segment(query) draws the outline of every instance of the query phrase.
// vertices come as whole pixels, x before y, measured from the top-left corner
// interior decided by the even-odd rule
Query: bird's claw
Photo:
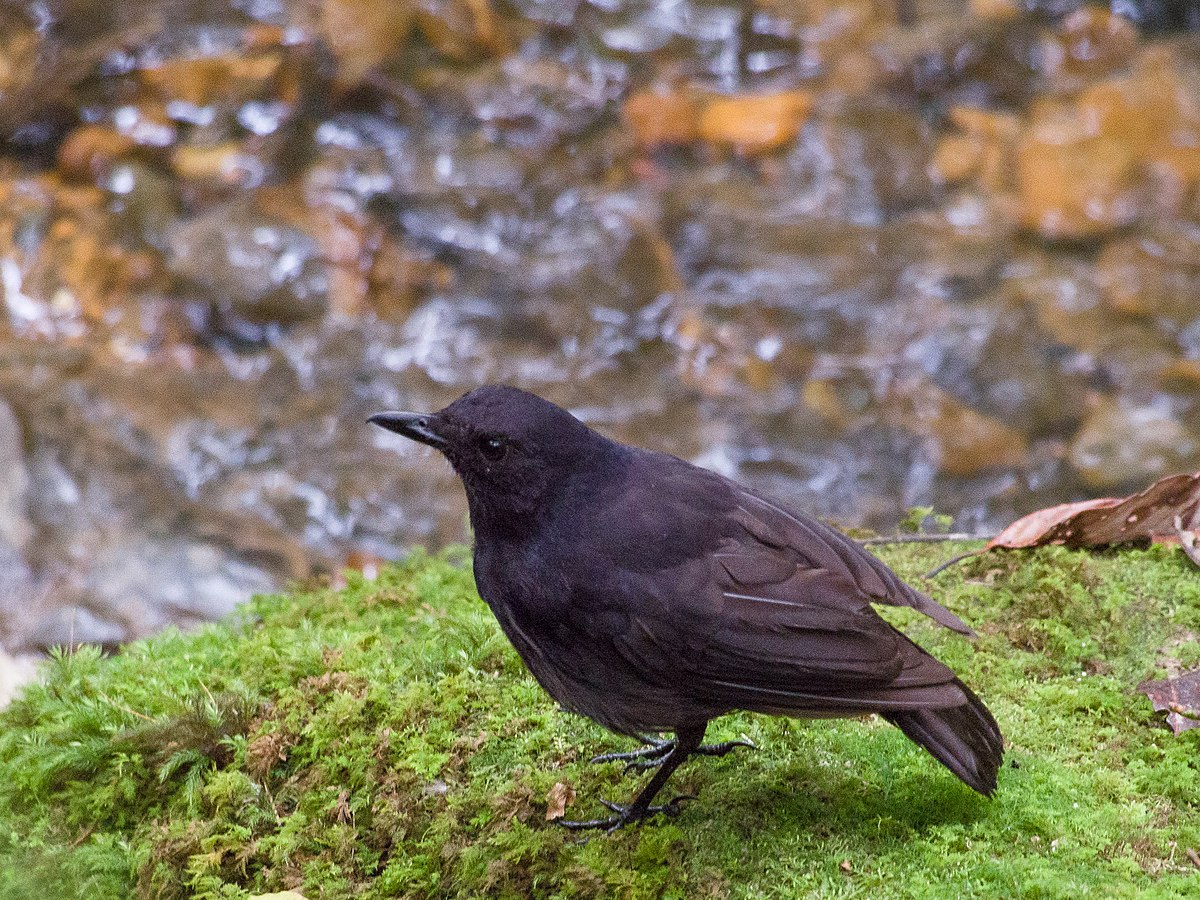
[[[759,750],[758,746],[749,739],[740,739],[714,744],[701,745],[692,752],[693,755],[701,755],[721,757],[740,747],[743,747],[754,750]]]
[[[578,821],[556,820],[557,824],[570,830],[604,829],[609,834],[627,825],[639,823],[657,814],[662,814],[668,817],[677,816],[682,810],[680,804],[684,801],[697,799],[695,795],[678,795],[665,804],[645,807],[639,810],[635,805],[623,806],[601,798],[599,802],[616,814],[607,818]]]

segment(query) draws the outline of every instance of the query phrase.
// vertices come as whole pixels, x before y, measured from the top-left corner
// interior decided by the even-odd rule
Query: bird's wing
[[[738,488],[738,507],[730,514],[753,541],[796,558],[806,566],[840,576],[852,582],[858,592],[874,601],[892,605],[912,607],[946,627],[973,637],[975,632],[955,615],[927,596],[904,582],[888,567],[854,541],[827,525],[809,517],[793,513],[744,488]]]
[[[867,597],[844,575],[796,562],[778,551],[741,545],[722,549],[705,560],[709,575],[702,603],[690,602],[669,617],[635,616],[627,643],[646,655],[651,643],[670,663],[678,689],[698,702],[770,712],[840,713],[857,710],[887,711],[961,703],[953,673],[878,616]]]

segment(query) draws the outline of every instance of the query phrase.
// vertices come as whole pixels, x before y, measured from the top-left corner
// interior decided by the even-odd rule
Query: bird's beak
[[[446,448],[448,441],[438,433],[439,418],[434,414],[405,412],[381,412],[369,417],[368,422],[411,439],[438,449]]]

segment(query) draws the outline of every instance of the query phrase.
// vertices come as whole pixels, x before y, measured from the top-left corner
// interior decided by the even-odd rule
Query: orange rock
[[[867,416],[874,398],[870,383],[860,371],[847,374],[809,378],[804,381],[802,392],[803,403],[838,430],[843,431],[860,422]]]
[[[1107,233],[1136,219],[1140,209],[1137,158],[1125,142],[1097,137],[1075,141],[1061,134],[1043,132],[1022,141],[1017,150],[1017,175],[1020,193],[1022,224],[1052,239],[1081,239]]]
[[[412,4],[405,0],[324,0],[321,5],[320,29],[337,61],[337,79],[340,84],[348,86],[360,82],[365,75],[399,52],[411,31],[413,18]]]
[[[158,95],[166,99],[179,100],[199,106],[208,105],[222,96],[228,83],[228,71],[225,60],[217,57],[206,57],[195,59],[176,59],[168,60],[155,67],[142,70],[139,74],[139,79]]]
[[[803,91],[796,90],[766,95],[744,95],[715,99],[706,104],[700,119],[700,132],[703,139],[718,145],[730,146],[738,152],[750,155],[768,152],[777,149],[794,140],[805,121],[812,105],[812,96]]]
[[[70,178],[92,179],[110,170],[121,157],[135,149],[137,145],[134,140],[109,126],[95,124],[78,126],[65,139],[59,149],[58,164],[62,173]]]
[[[1200,184],[1200,104],[1179,72],[1175,57],[1168,48],[1156,47],[1146,51],[1129,76],[1104,80],[1084,90],[1074,103],[1046,102],[1035,104],[1018,146],[1018,169],[1023,223],[1050,238],[1084,238],[1105,234],[1136,219],[1148,205],[1151,173],[1173,180],[1174,203],[1182,204],[1188,190]]]
[[[256,96],[269,88],[271,81],[279,72],[283,63],[283,56],[278,52],[258,52],[248,55],[237,53],[195,58],[173,58],[151,68],[142,69],[138,74],[139,80],[157,96],[165,100],[179,100],[198,106],[207,106],[234,97]]]
[[[1017,467],[1023,463],[1028,453],[1028,444],[1024,435],[1001,422],[977,412],[931,384],[922,384],[906,395],[900,396],[888,407],[901,426],[915,433],[932,439],[941,471],[951,476],[966,477],[995,469]]]
[[[170,158],[172,168],[180,178],[203,183],[213,187],[231,187],[251,184],[261,177],[261,164],[254,154],[246,151],[241,142],[231,140],[208,146],[184,144],[174,149]]]
[[[984,144],[977,136],[950,135],[941,139],[937,144],[930,166],[930,173],[936,180],[946,183],[963,181],[979,172],[984,155]]]
[[[686,91],[659,90],[635,92],[624,103],[624,115],[638,146],[648,149],[669,145],[685,145],[694,142],[699,135],[700,104],[692,94]]]

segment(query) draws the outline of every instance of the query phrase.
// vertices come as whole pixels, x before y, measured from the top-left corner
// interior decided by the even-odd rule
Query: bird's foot
[[[638,737],[647,745],[635,751],[609,753],[600,755],[590,759],[593,764],[616,761],[656,760],[649,765],[629,764],[635,767],[649,768],[658,766],[665,757],[674,749],[676,744],[675,740],[657,740],[643,736]]]
[[[626,807],[601,798],[600,802],[616,814],[606,818],[578,821],[556,820],[557,824],[570,830],[603,830],[610,834],[625,826],[639,823],[659,813],[671,818],[679,814],[682,808],[680,804],[684,801],[697,799],[694,795],[679,795],[665,804],[661,805],[639,807],[636,802]]]

